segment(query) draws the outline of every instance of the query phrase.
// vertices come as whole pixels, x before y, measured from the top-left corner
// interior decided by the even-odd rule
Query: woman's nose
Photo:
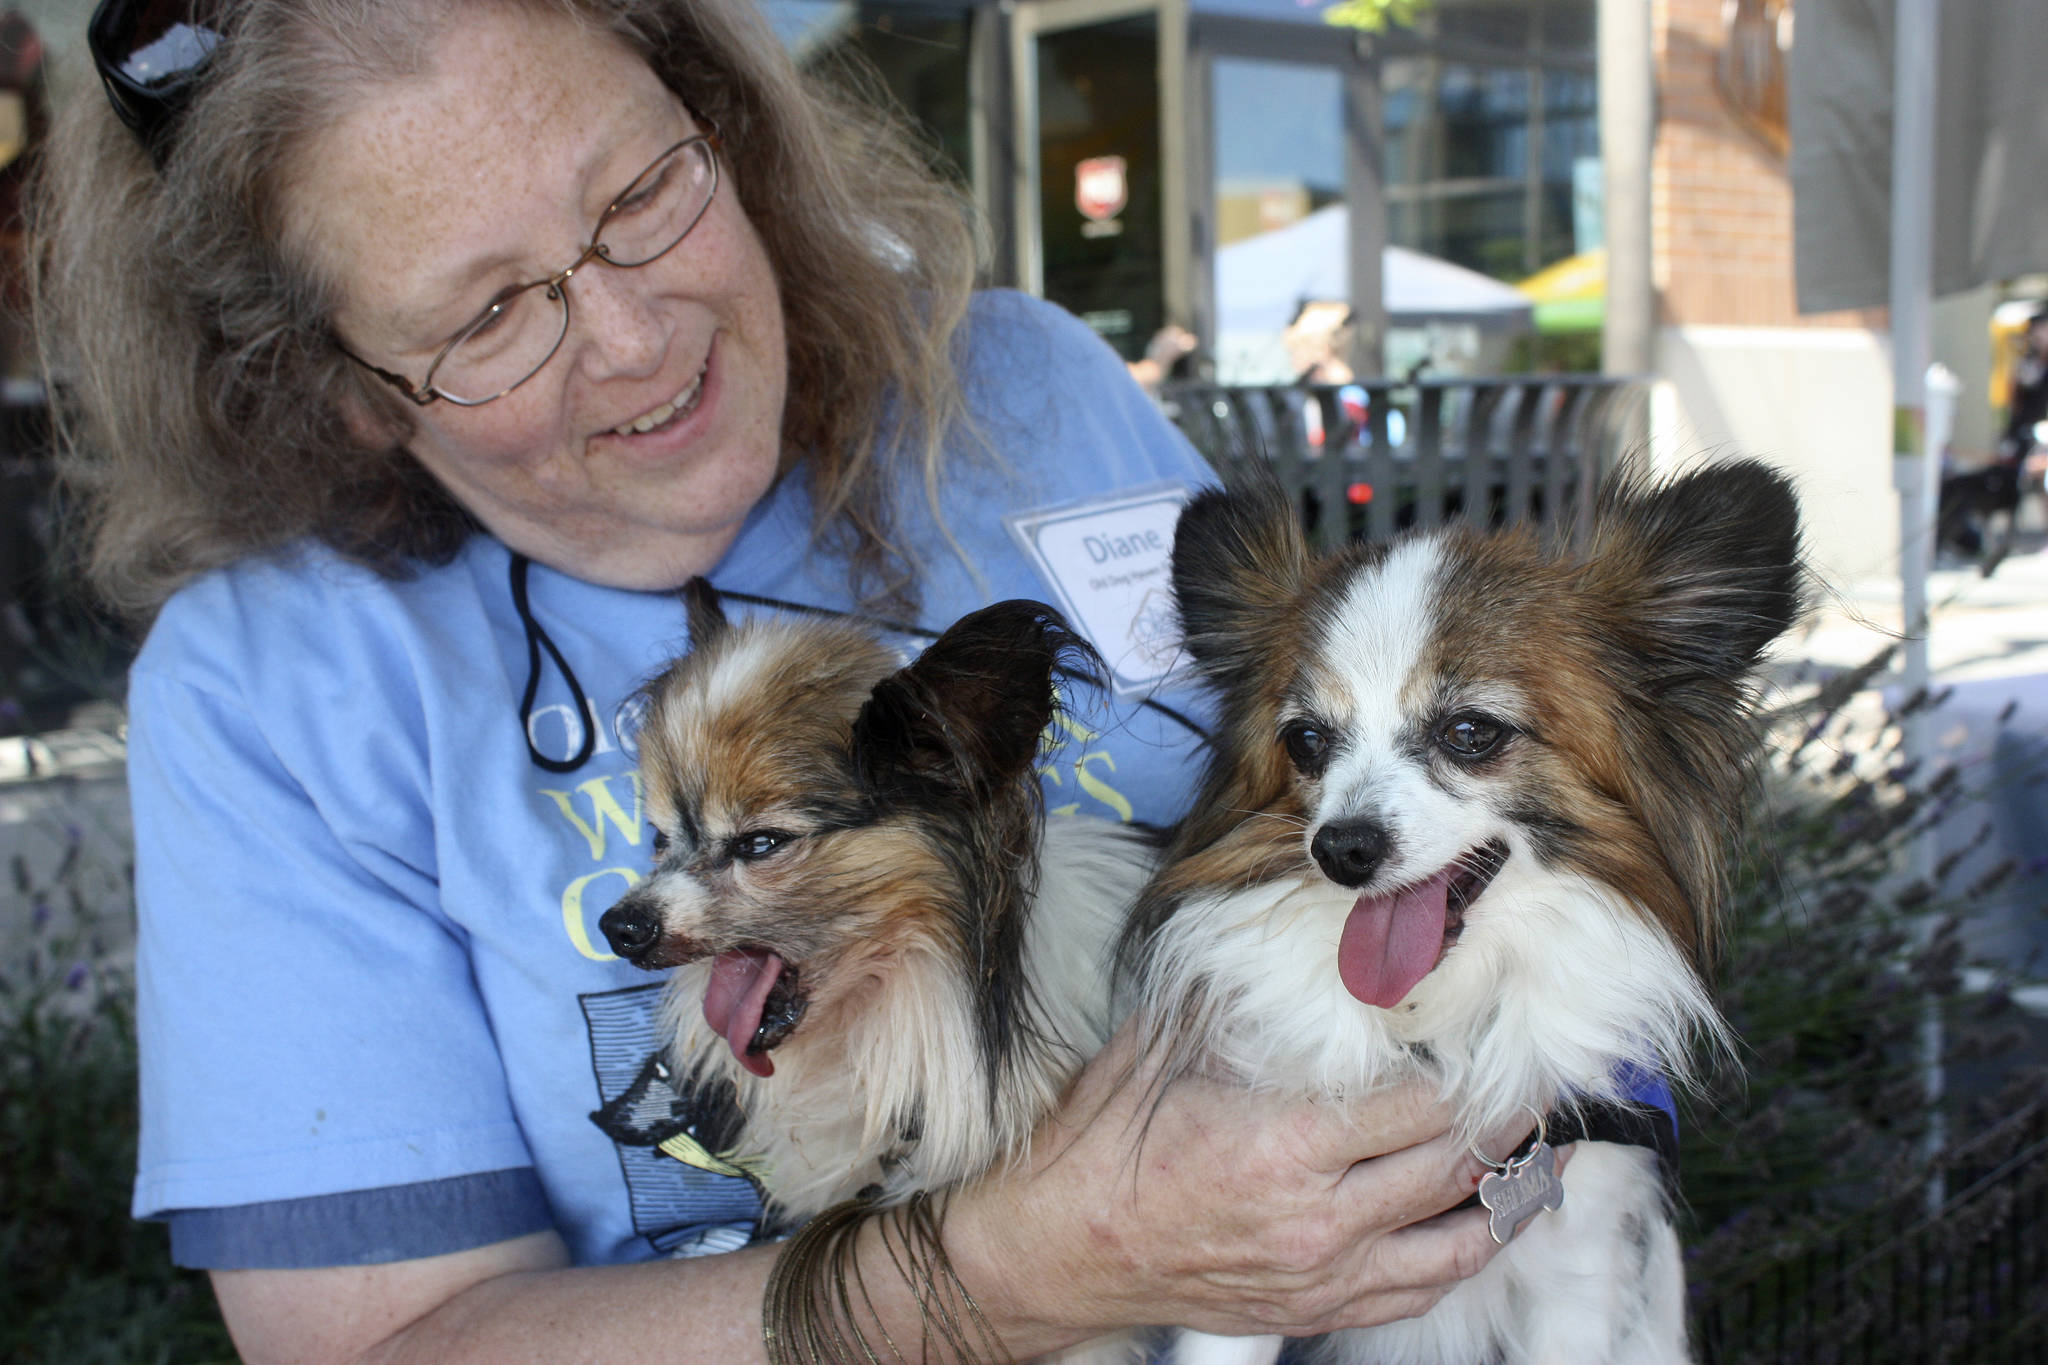
[[[666,352],[668,329],[656,301],[653,281],[636,268],[620,268],[593,259],[563,285],[570,293],[572,339],[578,348],[578,365],[596,376],[647,374],[658,368]]]

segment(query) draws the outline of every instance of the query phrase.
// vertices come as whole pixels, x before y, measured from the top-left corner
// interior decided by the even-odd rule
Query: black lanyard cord
[[[519,721],[532,762],[550,772],[567,774],[578,769],[590,758],[595,749],[596,722],[579,682],[562,654],[532,612],[528,594],[529,558],[514,550],[510,562],[510,587],[514,604],[524,630],[528,656],[528,673],[519,709]],[[532,739],[532,716],[541,676],[541,651],[545,649],[569,688],[582,738],[579,748],[569,760],[557,760],[540,753]]]
[[[929,641],[938,639],[940,633],[928,628],[821,606],[725,589],[712,584],[721,599],[774,608],[801,614],[828,618],[857,620],[902,634],[921,637]],[[1206,743],[1211,738],[1204,728],[1182,712],[1150,697],[1140,699],[1140,706],[1154,710],[1183,727],[1198,739]]]
[[[519,708],[520,727],[533,764],[547,771],[564,774],[578,770],[595,751],[596,722],[584,692],[570,665],[532,611],[528,590],[529,558],[515,551],[510,555],[510,592],[524,632],[528,658],[527,677]],[[532,740],[532,715],[541,680],[543,650],[553,662],[569,690],[582,736],[577,752],[566,760],[554,759],[540,752]],[[904,635],[935,641],[941,633],[921,626],[821,606],[720,588],[716,589],[720,599],[818,617],[858,621]],[[1204,728],[1180,711],[1148,696],[1139,703],[1175,722],[1205,743],[1210,737]]]

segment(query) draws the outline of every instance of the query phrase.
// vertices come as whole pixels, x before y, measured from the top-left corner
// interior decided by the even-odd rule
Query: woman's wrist
[[[1058,1254],[1056,1231],[1034,1216],[1016,1199],[1016,1177],[999,1177],[956,1192],[942,1227],[945,1248],[958,1281],[1014,1358],[1025,1359],[1057,1351],[1116,1328],[1118,1324],[1092,1321],[1087,1309],[1091,1301],[1078,1284],[1066,1282],[1078,1259]]]
[[[761,1313],[763,1343],[770,1365],[802,1365],[823,1360],[918,1359],[950,1365],[1035,1357],[1097,1335],[1044,1311],[1063,1300],[1046,1294],[1032,1238],[1008,1238],[994,1229],[1022,1226],[1002,1202],[955,1191],[881,1209],[851,1201],[818,1214],[782,1245],[764,1288]]]

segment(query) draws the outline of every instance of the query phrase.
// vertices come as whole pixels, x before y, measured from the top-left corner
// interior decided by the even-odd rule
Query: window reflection
[[[1436,9],[1437,33],[1440,38],[1506,48],[1513,51],[1524,51],[1531,45],[1532,23],[1537,7],[1528,0],[1440,0]]]
[[[1521,279],[1552,262],[1598,244],[1598,142],[1593,0],[1518,0],[1514,4],[1440,0],[1429,19],[1404,43],[1391,43],[1381,69],[1384,174],[1391,241],[1506,280]]]
[[[1596,10],[1591,0],[1546,0],[1541,9],[1542,47],[1554,54],[1592,59],[1596,49]]]
[[[1218,379],[1227,383],[1280,383],[1295,380],[1304,367],[1301,317],[1312,304],[1350,298],[1345,187],[1343,78],[1335,68],[1290,62],[1219,57],[1212,66],[1215,185],[1217,335],[1214,357]],[[1341,332],[1342,319],[1332,318],[1328,332]],[[1323,337],[1324,350],[1344,345]]]
[[[1442,174],[1448,178],[1522,177],[1526,172],[1528,151],[1530,73],[1525,69],[1488,68],[1448,64],[1442,67],[1438,90],[1443,151]]]
[[[1035,45],[1038,119],[1039,199],[1043,296],[1073,311],[1129,361],[1143,355],[1147,342],[1164,322],[1157,20],[1147,14],[1041,34]]]

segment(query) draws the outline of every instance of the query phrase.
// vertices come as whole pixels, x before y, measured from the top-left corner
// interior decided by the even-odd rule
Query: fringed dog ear
[[[1587,570],[1624,625],[1630,648],[1662,679],[1675,684],[1691,679],[1741,680],[1755,669],[1765,648],[1800,617],[1803,569],[1797,496],[1787,477],[1759,461],[1739,460],[1708,465],[1659,487],[1651,487],[1638,468],[1624,468],[1604,488],[1596,512]]]
[[[1177,524],[1172,557],[1173,588],[1186,647],[1205,672],[1215,676],[1234,674],[1262,655],[1262,637],[1285,619],[1304,582],[1309,556],[1297,511],[1269,468],[1259,461],[1221,487],[1204,490],[1186,505]]]
[[[730,629],[728,619],[724,614],[718,593],[709,580],[701,576],[694,576],[682,587],[680,595],[685,605],[688,630],[692,651],[712,644]]]
[[[1056,680],[1059,674],[1100,682],[1101,660],[1050,606],[1014,599],[963,616],[915,661],[878,684],[856,719],[853,735],[855,762],[866,784],[886,790],[904,782],[971,799],[1024,775],[1034,761],[1056,702]]]
[[[1576,574],[1611,656],[1606,669],[1617,688],[1617,741],[1630,758],[1614,777],[1658,851],[1677,898],[1647,893],[1643,901],[1706,970],[1714,958],[1727,883],[1730,834],[1745,821],[1754,753],[1753,676],[1763,652],[1800,615],[1802,572],[1797,496],[1786,477],[1758,461],[1741,460],[1704,466],[1658,488],[1635,465],[1624,469],[1602,489],[1591,542]]]

